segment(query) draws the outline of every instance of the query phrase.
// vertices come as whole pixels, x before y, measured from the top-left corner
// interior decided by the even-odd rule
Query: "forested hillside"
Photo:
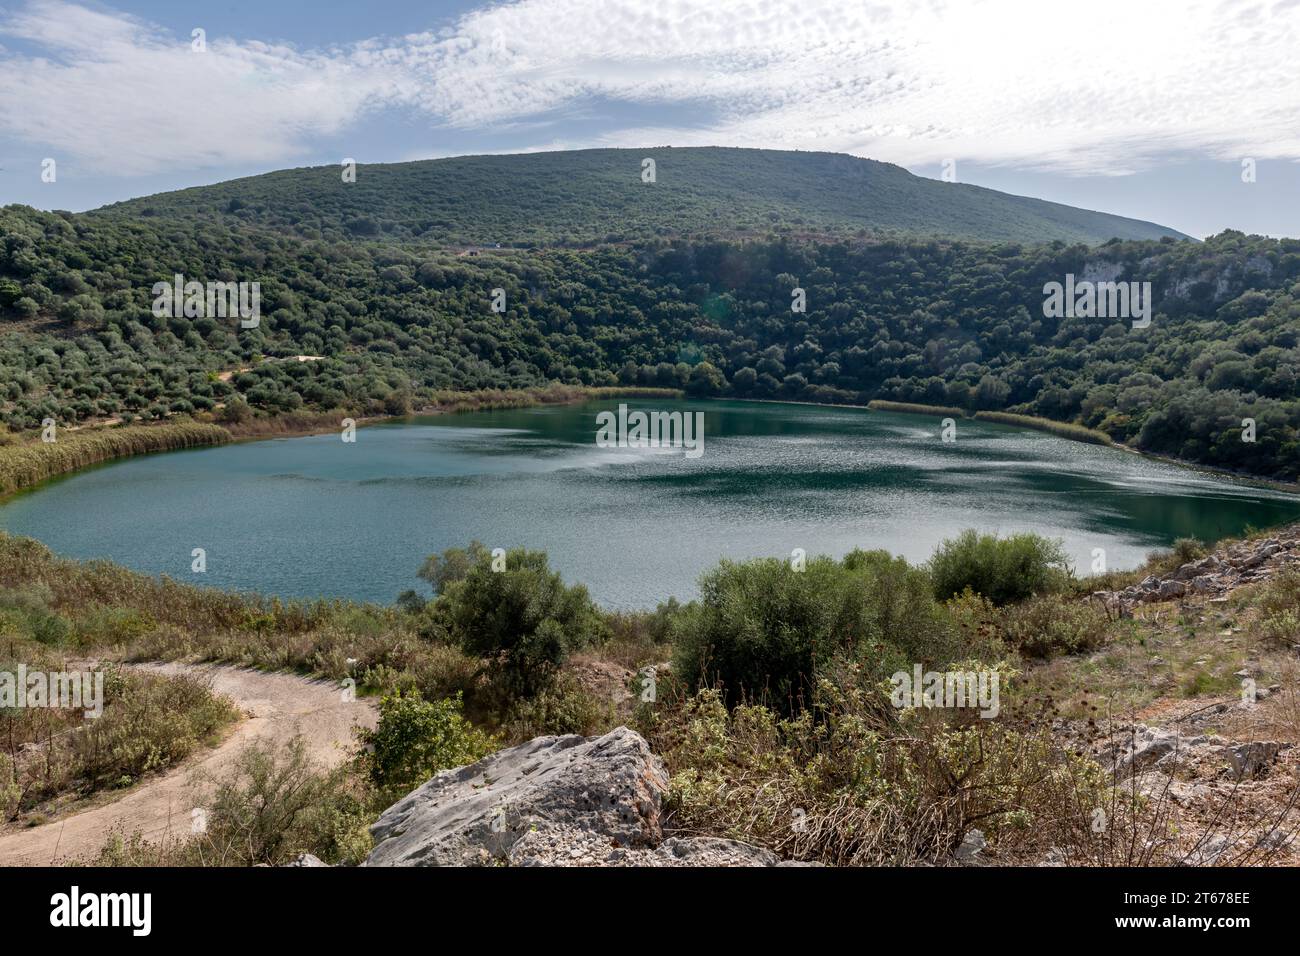
[[[1100,242],[1113,238],[1186,238],[1163,226],[971,186],[918,177],[897,166],[841,154],[726,148],[664,148],[643,150],[611,149],[468,157],[357,167],[355,182],[344,183],[340,166],[293,169],[214,185],[152,196],[104,208],[93,215],[233,222],[288,232],[305,238],[335,240],[380,238],[461,246],[482,245],[510,247],[581,245],[657,236],[789,233],[919,235],[982,240]],[[643,160],[654,159],[654,183],[643,182]]]
[[[13,205],[0,211],[0,412],[12,429],[32,429],[48,416],[68,424],[98,417],[161,418],[176,412],[234,417],[309,407],[401,412],[432,390],[530,386],[549,382],[684,386],[695,394],[860,403],[875,398],[1024,412],[1098,428],[1139,448],[1291,481],[1300,473],[1300,413],[1296,373],[1300,351],[1300,242],[1224,233],[1204,243],[1157,241],[1032,245],[882,238],[827,241],[650,240],[585,250],[504,251],[467,256],[414,243],[308,240],[231,221],[45,213]],[[1115,319],[1043,317],[1043,285],[1071,273],[1153,283],[1154,313],[1149,329]],[[258,329],[241,329],[237,320],[154,316],[152,285],[180,271],[187,279],[261,282],[262,318]],[[1243,417],[1257,421],[1257,441],[1241,441]],[[505,290],[505,313],[492,312],[492,289]],[[791,311],[795,288],[806,292],[806,313]]]

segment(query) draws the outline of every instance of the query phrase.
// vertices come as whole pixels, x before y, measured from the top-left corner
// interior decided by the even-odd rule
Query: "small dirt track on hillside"
[[[167,663],[144,665],[140,668],[163,674],[192,674],[210,680],[213,691],[232,700],[246,716],[217,748],[198,753],[180,765],[147,780],[116,801],[35,828],[0,834],[0,866],[42,866],[88,859],[100,850],[111,828],[118,827],[127,835],[139,830],[147,840],[156,841],[167,835],[185,838],[190,832],[194,796],[192,776],[198,770],[208,777],[218,777],[227,771],[243,748],[253,742],[283,743],[301,734],[313,762],[323,767],[336,765],[344,759],[353,740],[353,726],[374,727],[377,718],[372,704],[363,700],[346,701],[338,684],[311,680],[291,674],[264,672],[230,666]]]

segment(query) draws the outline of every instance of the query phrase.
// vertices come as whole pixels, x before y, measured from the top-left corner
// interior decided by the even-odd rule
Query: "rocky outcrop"
[[[1123,778],[1149,770],[1165,770],[1190,759],[1191,752],[1198,747],[1224,743],[1221,739],[1204,735],[1192,737],[1184,737],[1173,731],[1157,727],[1138,725],[1125,732],[1120,733],[1108,755],[1112,757],[1109,766],[1119,777]]]
[[[1178,773],[1207,778],[1224,778],[1232,780],[1252,780],[1265,775],[1288,745],[1274,741],[1230,742],[1214,734],[1182,735],[1175,730],[1138,724],[1118,731],[1097,749],[1101,763],[1122,780],[1132,776],[1156,779]]]
[[[731,840],[701,837],[668,837],[653,850],[612,846],[608,839],[573,827],[542,826],[527,833],[512,847],[508,859],[510,865],[529,866],[675,867],[680,866],[757,866],[762,867],[782,865],[781,860],[768,850]]]
[[[1234,775],[1237,779],[1253,779],[1263,774],[1277,758],[1286,745],[1272,741],[1257,741],[1231,746],[1224,748],[1226,754],[1229,759]]]
[[[1092,596],[1109,608],[1125,611],[1137,604],[1152,603],[1195,597],[1214,599],[1222,598],[1238,586],[1267,579],[1288,565],[1300,563],[1300,527],[1293,525],[1266,539],[1233,544],[1196,561],[1187,563],[1166,576],[1149,575],[1139,583],[1120,591],[1098,591]]]
[[[376,845],[364,866],[545,865],[626,866],[771,866],[780,863],[774,853],[734,841],[689,837],[664,837],[661,805],[669,782],[662,764],[639,734],[622,727],[600,737],[565,736],[541,737],[492,755],[477,763],[438,774],[384,812],[370,830]]]

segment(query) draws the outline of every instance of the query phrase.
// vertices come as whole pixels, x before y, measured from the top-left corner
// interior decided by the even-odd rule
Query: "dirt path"
[[[102,846],[109,829],[118,825],[128,835],[137,829],[154,842],[169,833],[182,837],[189,835],[194,797],[191,776],[197,770],[216,777],[226,770],[244,747],[254,741],[284,742],[301,733],[306,742],[310,757],[321,766],[334,766],[342,760],[353,739],[353,725],[373,727],[377,719],[373,705],[365,700],[346,701],[339,686],[283,673],[269,673],[220,665],[190,665],[170,663],[144,666],[161,674],[192,673],[210,678],[213,691],[229,698],[248,715],[219,747],[203,752],[133,790],[120,799],[49,824],[0,836],[0,866],[41,866],[93,856]]]

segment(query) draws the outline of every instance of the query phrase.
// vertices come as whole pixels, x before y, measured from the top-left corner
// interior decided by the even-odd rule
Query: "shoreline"
[[[393,608],[396,601],[385,603],[380,599],[347,596],[338,594],[282,595],[261,592],[255,589],[242,589],[232,585],[195,585],[190,585],[201,590],[233,595],[252,601],[282,601],[306,605],[340,603],[359,606],[366,605],[382,608]],[[333,421],[335,413],[314,413],[308,417],[319,420],[314,424],[304,421],[299,428],[256,434],[235,435],[223,441],[205,446],[192,444],[160,451],[179,451],[279,438],[292,438],[326,434],[337,434],[339,426]],[[488,411],[489,407],[469,408],[453,406],[429,406],[405,415],[379,415],[356,419],[357,427],[388,423],[412,422],[413,419],[470,411]],[[570,394],[563,398],[546,401],[536,396],[526,405],[497,406],[502,409],[537,407],[547,404],[561,406],[605,399],[616,400],[621,397],[634,397],[630,393],[640,390],[631,389],[611,395],[608,391],[598,396],[590,393]],[[1238,533],[1220,533],[1213,539],[1216,545],[1229,541],[1250,539],[1283,527],[1288,527],[1299,519],[1289,518],[1277,524],[1268,523],[1258,526],[1246,523]],[[47,478],[8,494],[0,495],[0,506],[18,495],[37,490],[46,483],[70,477],[77,473],[112,463],[113,459],[103,459]],[[746,402],[811,406],[820,408],[835,407],[815,402],[798,402],[775,400],[720,398],[716,399],[700,398],[692,399],[702,405],[712,401],[731,403]],[[610,607],[602,604],[601,609],[611,613],[639,613],[652,609],[635,607],[629,608]],[[1109,446],[1144,457],[1158,458],[1161,456],[1148,455],[1124,445],[1117,443]],[[153,426],[123,426],[123,430],[134,428],[138,430],[167,427],[167,422]],[[201,426],[189,421],[182,423],[173,423],[172,427],[205,427],[217,430],[215,426]],[[0,526],[0,538],[29,536],[7,531]],[[1182,462],[1164,459],[1165,463],[1179,465],[1197,471],[1204,470]],[[84,563],[89,559],[71,558],[55,552],[63,560]],[[883,410],[847,405],[841,407],[872,411]],[[123,455],[118,457],[133,457],[137,454],[153,454],[154,450]],[[157,577],[148,572],[132,571],[150,578]],[[332,419],[328,425],[319,421],[327,416]],[[271,419],[266,422],[273,425],[277,420]],[[1165,545],[1157,545],[1157,549],[1163,549]],[[1255,484],[1267,484],[1256,480]]]
[[[116,420],[60,428],[73,436],[74,445],[88,445],[106,435],[127,447],[133,438],[142,437],[152,446],[135,450],[129,447],[100,449],[85,456],[74,456],[67,467],[58,467],[28,481],[20,477],[12,487],[6,487],[4,472],[9,462],[20,457],[59,456],[69,445],[44,445],[36,438],[0,445],[0,504],[49,482],[73,475],[89,468],[140,455],[326,434],[339,431],[342,418],[352,418],[358,427],[408,420],[414,417],[571,404],[607,398],[640,397],[681,399],[685,394],[679,390],[636,387],[558,386],[523,390],[488,390],[436,393],[451,400],[396,415],[363,415],[342,409],[308,413],[292,413],[236,423],[223,423],[208,415],[204,420],[191,417],[146,424],[123,425]],[[184,439],[170,445],[166,436],[183,431]]]
[[[1044,423],[1041,427],[1025,422],[1012,423],[970,415],[963,415],[964,420],[1046,433],[1065,440],[1123,451],[1144,458],[1214,476],[1290,494],[1300,495],[1300,482],[1286,482],[1143,450],[1126,443],[1112,440],[1105,443],[1052,430],[1049,425],[1071,425],[1033,416],[1021,416],[1028,419],[1037,418]],[[922,417],[945,417],[950,410],[937,406],[915,406],[908,410],[892,407],[873,406],[876,400],[866,405],[831,405],[825,407],[850,407],[899,414],[910,414]],[[802,404],[819,405],[823,403],[776,401],[779,404]],[[754,399],[760,402],[770,402],[774,400]],[[923,410],[932,407],[933,411]]]
[[[192,426],[223,431],[227,437],[197,443],[191,437],[174,447],[155,447],[76,462],[71,466],[6,489],[0,474],[0,503],[49,481],[96,466],[136,455],[286,438],[306,437],[339,431],[341,416],[353,418],[358,428],[438,415],[574,404],[595,400],[625,398],[663,398],[677,400],[690,398],[681,390],[637,386],[607,387],[552,385],[545,388],[436,393],[440,401],[397,415],[362,415],[341,409],[324,412],[294,413],[234,423],[192,418],[141,425],[121,425],[117,420],[66,427],[61,429],[82,437],[129,430],[138,436],[152,429]],[[1033,416],[1018,416],[1022,421],[1006,422],[964,413],[961,420],[1041,432],[1069,441],[1109,448],[1214,477],[1292,495],[1300,495],[1300,482],[1287,482],[1146,451],[1116,440],[1104,443],[1051,427],[1069,424]],[[724,401],[864,410],[933,418],[952,417],[953,408],[873,400],[866,404],[712,396],[695,399],[703,402]],[[37,446],[33,440],[0,445],[0,473],[10,452]],[[300,416],[305,420],[294,424],[293,417]]]

